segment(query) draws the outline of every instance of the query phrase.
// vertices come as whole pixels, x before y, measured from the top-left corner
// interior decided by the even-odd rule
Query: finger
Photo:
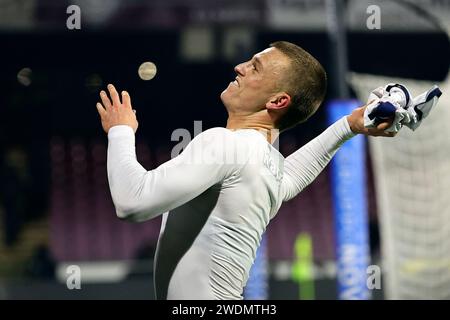
[[[380,134],[380,132],[378,130],[374,129],[368,129],[367,132],[368,135],[375,136],[379,136]]]
[[[377,125],[377,127],[378,130],[384,130],[388,128],[389,128],[389,127],[391,124],[391,122],[384,122]]]
[[[111,110],[112,104],[111,106],[111,102],[109,98],[104,90],[103,89],[100,93],[100,97],[102,101],[103,105],[104,107],[105,105],[106,110]]]
[[[132,109],[131,104],[131,100],[130,96],[127,91],[122,91],[122,97],[123,105],[127,108]]]
[[[394,132],[379,132],[375,135],[377,136],[386,137],[393,137],[397,134]]]
[[[397,133],[393,132],[390,132],[385,134],[387,135],[385,136],[390,137],[395,137]]]
[[[101,118],[104,118],[102,117],[106,116],[107,112],[104,107],[103,107],[101,103],[98,102],[96,105],[96,107]]]
[[[113,103],[113,106],[119,107],[121,104],[119,95],[117,91],[113,85],[111,84],[110,84],[107,86]]]

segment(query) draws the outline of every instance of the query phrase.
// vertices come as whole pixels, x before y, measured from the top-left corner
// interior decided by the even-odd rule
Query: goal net
[[[369,150],[373,168],[381,239],[381,262],[385,299],[450,299],[450,78],[444,83],[438,83],[443,93],[438,104],[418,129],[414,132],[405,127],[393,138],[377,138],[369,137]],[[359,99],[365,102],[371,90],[391,82],[405,84],[414,97],[429,89],[434,83],[422,81],[352,73],[349,79]]]

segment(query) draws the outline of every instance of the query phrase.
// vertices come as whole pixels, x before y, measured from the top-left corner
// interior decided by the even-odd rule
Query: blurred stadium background
[[[194,134],[194,121],[202,121],[202,129],[225,125],[226,114],[218,96],[234,76],[233,66],[277,40],[287,40],[298,44],[313,54],[326,67],[331,81],[327,101],[338,98],[342,78],[352,97],[365,101],[370,90],[390,82],[405,83],[416,95],[428,89],[431,84],[438,83],[445,94],[427,122],[415,134],[403,130],[395,140],[369,139],[365,149],[365,193],[368,240],[371,264],[380,265],[383,275],[382,288],[370,290],[370,299],[450,299],[450,145],[449,134],[450,108],[448,74],[450,62],[450,0],[371,1],[338,1],[343,7],[344,37],[348,71],[342,74],[336,66],[336,54],[329,30],[325,0],[128,0],[82,0],[62,1],[40,0],[0,0],[0,166],[0,299],[153,299],[152,262],[161,219],[131,225],[116,218],[108,188],[106,173],[106,140],[95,107],[99,91],[109,83],[130,91],[140,122],[137,138],[138,159],[149,170],[169,159],[171,150],[178,142],[170,140],[172,131],[181,127]],[[298,197],[283,205],[266,232],[268,293],[266,297],[272,299],[338,299],[336,252],[336,234],[330,166]],[[280,151],[286,156],[319,134],[327,125],[326,103],[310,121],[285,133],[280,139]],[[68,265],[79,265],[82,271],[81,290],[69,290],[66,285]],[[81,10],[81,30],[69,30],[66,26],[68,5],[78,5]],[[139,64],[152,60],[158,67],[156,78],[142,82],[137,73]],[[369,4],[380,7],[380,29],[368,29]],[[293,272],[300,258],[303,272]],[[298,258],[297,239],[304,255]]]

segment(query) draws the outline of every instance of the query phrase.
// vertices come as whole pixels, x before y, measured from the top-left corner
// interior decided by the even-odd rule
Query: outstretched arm
[[[362,134],[374,136],[394,137],[395,133],[385,133],[384,130],[389,127],[391,121],[382,122],[375,128],[368,129],[364,127],[364,120],[363,118],[365,106],[353,110],[351,115],[342,118],[329,127],[320,135],[286,158],[284,165],[284,173],[282,185],[284,197],[284,202],[292,199],[314,180],[326,166],[342,144],[347,140],[358,134]]]
[[[220,129],[210,129],[197,136],[193,140],[180,155],[165,163],[153,170],[148,171],[140,165],[136,158],[135,147],[135,131],[138,125],[127,93],[123,94],[123,104],[122,104],[114,87],[108,86],[113,101],[112,105],[105,94],[101,95],[102,101],[106,108],[101,105],[97,105],[102,121],[103,127],[108,134],[108,158],[107,163],[109,186],[118,217],[124,219],[138,222],[148,220],[183,204],[199,195],[211,186],[222,180],[232,173],[233,167],[217,160],[222,158],[224,150],[217,142],[217,135],[221,133]]]

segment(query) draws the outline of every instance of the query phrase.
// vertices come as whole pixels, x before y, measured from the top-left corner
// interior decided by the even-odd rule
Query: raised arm
[[[112,105],[106,95],[101,94],[102,101],[105,106],[97,105],[102,121],[103,127],[108,134],[108,158],[107,162],[109,186],[118,218],[139,222],[150,219],[183,204],[199,195],[211,186],[219,182],[232,173],[234,168],[222,161],[225,151],[222,144],[217,143],[217,139],[222,139],[221,134],[225,134],[224,129],[218,128],[208,130],[196,136],[193,140],[179,156],[163,164],[154,170],[148,171],[140,165],[136,158],[135,147],[135,129],[137,125],[133,127],[135,116],[127,93],[123,94],[123,104],[121,104],[115,89],[108,87],[113,101]]]
[[[314,180],[326,166],[343,143],[357,134],[362,134],[374,136],[394,137],[395,133],[385,133],[384,130],[388,128],[392,120],[381,123],[376,128],[368,129],[364,127],[364,122],[363,117],[365,106],[353,110],[351,115],[342,118],[329,127],[320,135],[286,158],[284,165],[284,173],[282,187],[285,202],[292,199]]]

